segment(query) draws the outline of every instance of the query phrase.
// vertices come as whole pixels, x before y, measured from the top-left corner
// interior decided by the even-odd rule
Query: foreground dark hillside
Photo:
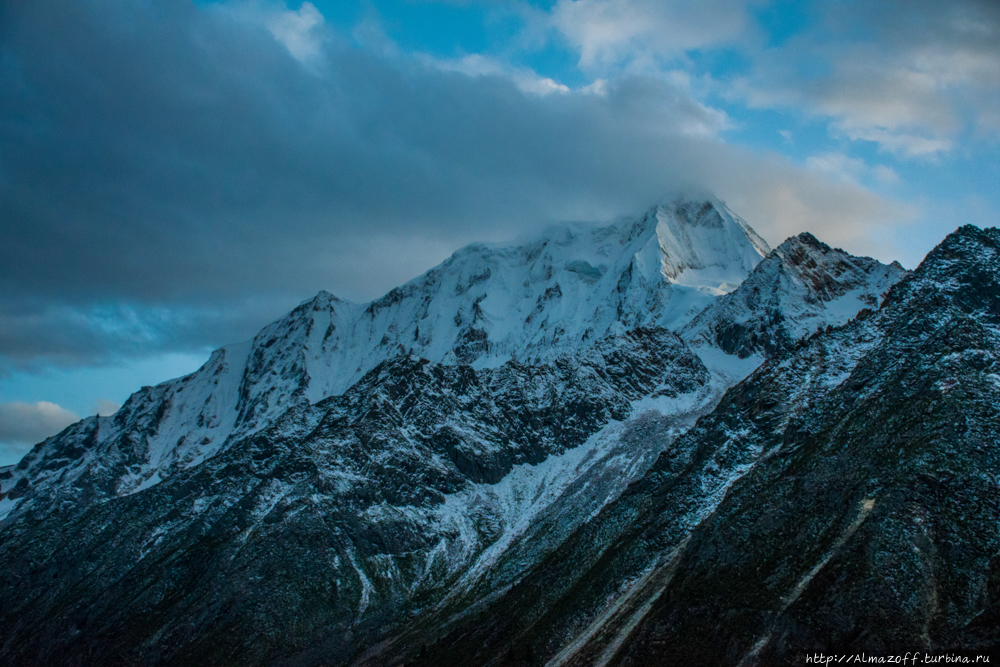
[[[504,533],[502,509],[481,501],[468,509],[469,535],[460,534],[461,523],[447,522],[446,497],[482,484],[495,484],[517,465],[534,464],[580,444],[611,420],[628,418],[633,398],[654,394],[669,397],[696,391],[709,380],[707,370],[675,334],[657,328],[599,339],[590,350],[537,367],[513,363],[479,373],[466,366],[444,366],[405,356],[382,363],[346,394],[291,410],[271,428],[238,442],[207,463],[139,493],[88,506],[75,504],[67,493],[56,512],[30,514],[4,529],[0,543],[3,642],[0,649],[4,664],[264,664],[286,660],[341,664],[353,653],[377,641],[385,630],[429,602],[446,595],[478,554]],[[601,481],[595,477],[591,503],[600,499]]]

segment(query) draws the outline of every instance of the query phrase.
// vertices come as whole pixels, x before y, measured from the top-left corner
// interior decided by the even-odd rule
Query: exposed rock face
[[[915,272],[891,289],[879,311],[798,343],[730,390],[712,413],[668,447],[648,473],[478,617],[439,640],[422,664],[487,665],[500,652],[511,665],[801,664],[811,652],[884,654],[967,652],[989,654],[1000,646],[1000,577],[996,566],[1000,545],[1000,455],[996,448],[1000,431],[1000,231],[962,227],[932,252]]]
[[[710,375],[678,337],[662,329],[640,329],[600,340],[589,351],[557,358],[551,365],[527,366],[514,362],[482,371],[404,356],[385,361],[344,394],[312,405],[301,401],[272,426],[228,447],[224,453],[142,492],[87,506],[65,502],[47,516],[28,515],[4,528],[0,555],[9,565],[0,576],[0,588],[6,592],[0,623],[6,628],[3,652],[10,664],[85,660],[107,665],[123,655],[132,663],[182,662],[269,661],[323,644],[325,660],[342,659],[426,601],[447,595],[480,554],[512,529],[504,500],[476,491],[509,477],[515,467],[530,468],[578,446],[610,422],[627,420],[638,397],[676,398],[707,386]],[[609,490],[582,498],[583,510],[597,511]]]
[[[820,328],[841,325],[864,309],[876,311],[888,289],[908,273],[897,263],[884,265],[870,258],[853,256],[841,250],[831,248],[807,232],[787,240],[775,249],[740,287],[707,308],[683,329],[683,337],[694,345],[715,345],[728,354],[742,359],[756,355],[772,357],[786,350],[796,341]]]
[[[562,651],[569,662],[628,655],[613,629],[645,622],[648,610],[707,526],[754,471],[768,467],[778,443],[819,432],[773,414],[808,411],[888,335],[887,313],[934,302],[926,266],[892,290],[880,311],[844,326],[863,307],[874,308],[903,270],[834,250],[805,235],[773,251],[719,201],[659,205],[640,219],[600,228],[564,226],[517,247],[467,247],[440,266],[365,307],[322,293],[244,343],[219,349],[197,373],[135,393],[114,417],[90,417],[39,445],[18,465],[0,470],[0,590],[0,660],[5,664],[205,664],[384,665],[419,659],[428,664],[531,664]],[[609,602],[622,601],[610,622],[598,622]],[[773,355],[753,378],[722,395],[763,361]],[[969,251],[958,248],[951,262],[959,272]],[[818,328],[832,331],[801,341]]]
[[[751,655],[756,664],[795,663],[809,650],[845,647],[860,651],[894,653],[900,650],[992,652],[1000,643],[997,555],[1000,548],[1000,454],[995,447],[1000,433],[1000,231],[965,227],[948,237],[909,278],[892,290],[877,315],[816,339],[761,376],[757,383],[773,385],[766,398],[775,404],[759,415],[743,410],[757,428],[763,456],[692,539],[679,564],[668,602],[662,597],[616,664],[649,664],[656,652],[652,642],[666,641],[688,656]],[[826,389],[802,401],[792,387],[806,373],[805,365],[820,370]],[[730,546],[735,544],[745,545],[738,559]],[[712,632],[714,649],[702,642]]]

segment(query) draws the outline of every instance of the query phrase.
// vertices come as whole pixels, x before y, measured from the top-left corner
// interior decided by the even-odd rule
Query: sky
[[[1000,203],[1000,3],[959,1],[559,0],[553,2],[458,0],[268,1],[12,0],[0,4],[0,465],[14,463],[34,444],[83,416],[112,413],[134,390],[194,371],[220,345],[245,339],[321,289],[363,303],[424,272],[469,242],[509,240],[561,220],[601,221],[636,213],[681,193],[714,193],[773,245],[803,230],[847,251],[914,267],[935,244],[960,225],[996,226]]]

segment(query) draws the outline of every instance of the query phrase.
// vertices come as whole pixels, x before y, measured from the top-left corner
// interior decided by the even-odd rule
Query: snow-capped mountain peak
[[[700,287],[717,287],[722,294],[730,291],[738,285],[770,250],[766,242],[744,221],[735,215],[720,201],[709,199],[702,202],[679,200],[657,206],[647,214],[647,219],[655,220],[655,240],[663,276],[672,283]]]
[[[785,350],[804,336],[829,326],[841,326],[864,309],[875,310],[891,287],[909,273],[896,262],[887,265],[867,257],[857,257],[823,243],[807,231],[782,242],[736,290],[710,305],[682,330],[681,336],[697,349],[717,348],[729,355],[750,360],[749,368],[755,368],[764,356],[773,356]]]
[[[749,226],[716,200],[677,201],[652,207],[644,216],[603,226],[570,223],[551,227],[535,238],[508,245],[473,244],[458,251],[439,266],[361,308],[351,332],[352,348],[336,365],[340,379],[325,384],[330,393],[338,393],[387,356],[405,350],[435,361],[490,367],[515,358],[523,361],[546,359],[581,346],[619,327],[656,326],[678,329],[716,297],[738,286],[768,251],[767,245]]]
[[[379,364],[398,355],[415,355],[435,363],[469,365],[476,369],[493,368],[513,359],[523,363],[546,363],[588,347],[602,337],[644,327],[678,330],[723,294],[737,287],[769,251],[766,243],[717,199],[697,200],[676,200],[659,204],[639,217],[601,226],[570,222],[550,227],[534,237],[509,244],[474,244],[459,250],[437,267],[367,304],[353,304],[323,290],[259,332],[252,341],[223,347],[196,373],[136,393],[113,418],[99,418],[98,428],[67,437],[74,442],[97,438],[105,444],[91,448],[107,470],[115,495],[141,490],[224,450],[231,440],[256,432],[299,403],[310,404],[341,394]],[[72,469],[74,476],[84,475],[91,463],[85,456],[44,470]],[[27,456],[28,465],[47,456],[39,451]]]

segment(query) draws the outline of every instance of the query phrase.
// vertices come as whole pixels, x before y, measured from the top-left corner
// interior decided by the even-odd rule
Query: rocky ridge
[[[77,485],[87,498],[102,498],[138,492],[214,456],[234,441],[263,428],[303,398],[313,403],[345,391],[379,363],[400,354],[414,354],[431,361],[485,368],[512,360],[541,364],[563,353],[588,347],[601,336],[642,326],[675,329],[720,295],[740,284],[769,250],[757,234],[716,199],[698,202],[678,201],[659,205],[640,218],[601,227],[573,224],[550,228],[539,237],[512,246],[475,244],[460,250],[438,267],[367,305],[351,304],[324,291],[265,328],[251,341],[217,349],[205,366],[189,376],[137,391],[113,417],[87,418],[25,457],[13,474],[31,485],[14,492],[17,497],[31,496],[37,487]],[[16,506],[0,499],[0,518]]]

